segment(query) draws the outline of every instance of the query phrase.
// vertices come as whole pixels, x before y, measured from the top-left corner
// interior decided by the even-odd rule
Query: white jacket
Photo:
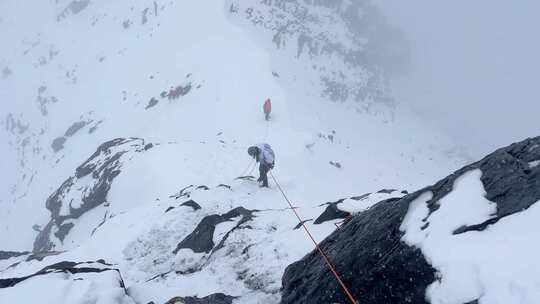
[[[269,144],[265,143],[262,143],[255,146],[258,147],[260,152],[259,153],[258,158],[259,162],[267,164],[274,164],[275,159],[275,155],[274,152]]]

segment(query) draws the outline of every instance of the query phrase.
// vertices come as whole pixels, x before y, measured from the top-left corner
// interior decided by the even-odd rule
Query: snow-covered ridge
[[[375,6],[366,1],[238,1],[228,0],[229,12],[233,19],[248,28],[252,27],[263,40],[267,39],[266,44],[274,46],[282,58],[290,58],[285,63],[279,63],[273,76],[285,78],[293,83],[311,83],[321,95],[333,101],[352,102],[359,111],[388,116],[395,106],[388,84],[389,67],[395,68],[404,62],[407,56],[407,46],[397,31],[389,26]],[[303,71],[301,79],[296,79],[295,75],[289,75],[293,69]]]
[[[6,280],[30,275],[49,265],[67,260],[104,260],[113,262],[122,275],[129,297],[137,303],[162,303],[179,296],[183,298],[223,298],[232,303],[250,303],[255,302],[278,303],[280,298],[281,274],[286,266],[313,248],[292,214],[277,192],[258,188],[251,177],[247,176],[218,186],[190,185],[146,204],[132,205],[130,209],[102,218],[101,205],[90,206],[77,218],[70,219],[75,226],[67,232],[66,239],[75,240],[79,246],[64,244],[52,234],[48,234],[57,250],[63,248],[64,252],[41,253],[41,258],[36,260],[28,253],[12,254],[0,264],[5,269],[0,272],[0,278]],[[355,212],[362,212],[381,199],[400,197],[404,194],[396,190],[382,190],[377,192],[360,195],[325,204],[315,203],[310,207],[297,208],[317,238],[321,239],[335,229],[337,224]],[[119,139],[101,145],[91,158],[77,169],[77,173],[106,178],[101,172],[108,168],[114,171],[137,161],[129,159],[140,153],[163,149],[159,144],[151,148],[140,139]],[[15,291],[10,288],[24,288],[17,284],[4,290],[0,289],[0,299],[10,298]],[[92,192],[71,186],[77,196]],[[74,202],[71,198],[64,197],[58,201],[62,203]],[[81,224],[85,233],[75,232]],[[90,234],[89,227],[96,227]],[[106,203],[115,205],[115,200]],[[200,281],[207,284],[192,284]],[[41,281],[35,284],[46,284]]]

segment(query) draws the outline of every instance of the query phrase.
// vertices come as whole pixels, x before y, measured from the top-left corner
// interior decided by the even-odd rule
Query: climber
[[[262,183],[261,187],[269,187],[267,174],[270,170],[274,168],[275,155],[272,149],[269,144],[263,143],[264,144],[259,144],[255,146],[248,147],[248,154],[256,160],[256,162],[259,162],[259,171],[260,175],[257,181]]]
[[[267,99],[264,103],[263,108],[265,116],[265,120],[266,118],[267,122],[270,118],[271,108],[272,108],[270,99]]]

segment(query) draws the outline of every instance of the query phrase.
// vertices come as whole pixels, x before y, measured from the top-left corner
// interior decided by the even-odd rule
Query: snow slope
[[[154,300],[162,303],[175,296],[202,296],[222,291],[239,297],[239,302],[279,302],[280,279],[285,267],[312,249],[284,202],[275,188],[260,191],[253,181],[234,179],[252,172],[246,150],[249,145],[268,141],[277,153],[275,176],[306,219],[316,220],[327,208],[323,204],[386,188],[414,189],[435,179],[464,161],[445,153],[453,146],[445,138],[423,126],[402,104],[392,100],[384,81],[385,74],[371,57],[381,46],[369,44],[369,33],[351,32],[350,22],[345,1],[337,8],[327,4],[288,3],[301,8],[282,6],[277,2],[197,1],[192,2],[67,0],[35,2],[31,9],[13,0],[0,2],[2,41],[0,48],[0,87],[2,134],[2,185],[0,189],[0,249],[12,251],[48,250],[67,251],[24,263],[1,272],[2,279],[28,275],[56,262],[106,259],[122,272],[129,294],[138,302]],[[183,249],[174,254],[175,249],[206,216],[227,214],[239,206],[252,211],[254,219],[243,223],[238,216],[219,222],[212,236],[216,245],[226,235],[225,247],[212,253]],[[209,187],[189,195],[203,208],[197,211],[178,206],[186,197],[174,198],[174,194],[188,185]],[[271,42],[276,30],[289,21],[302,26],[303,38],[283,33],[279,45]],[[332,231],[339,217],[320,224],[309,223],[319,241]],[[94,154],[100,145],[118,138],[122,141],[138,138],[137,143]],[[343,210],[362,210],[380,198],[379,194],[363,205],[361,200],[345,200]],[[270,96],[274,111],[270,122],[264,121],[261,102]],[[386,31],[385,25],[358,14],[360,20]],[[87,159],[93,165],[88,174],[79,174]],[[255,8],[259,24],[244,13]],[[299,19],[294,13],[306,9],[309,17]],[[11,258],[5,267],[27,258]],[[276,26],[260,26],[275,20]],[[356,53],[353,66],[348,61]],[[87,203],[93,197],[101,199]]]
[[[252,39],[254,29],[231,24],[228,3],[199,2],[186,4],[143,1],[110,3],[103,1],[63,1],[36,4],[33,10],[27,10],[15,1],[4,1],[2,23],[6,38],[0,60],[12,73],[1,81],[0,97],[8,102],[3,108],[4,155],[8,159],[3,170],[10,177],[2,188],[5,207],[2,242],[12,249],[29,249],[29,241],[36,233],[28,228],[35,223],[43,224],[47,216],[45,210],[35,207],[35,202],[45,200],[97,146],[113,138],[135,136],[151,142],[189,144],[204,142],[211,146],[207,154],[189,165],[201,171],[194,174],[207,183],[223,182],[223,178],[232,178],[248,164],[243,151],[251,144],[267,140],[277,151],[279,173],[285,185],[295,182],[298,193],[307,199],[331,200],[338,194],[365,192],[391,185],[400,188],[416,187],[446,170],[429,165],[448,157],[441,152],[451,147],[422,128],[404,107],[380,107],[391,120],[354,109],[368,105],[361,100],[353,103],[330,103],[322,92],[321,81],[296,82],[295,89],[284,85],[290,78],[305,79],[314,73],[293,66],[282,73],[284,79],[273,77],[274,67],[298,61],[297,66],[305,66],[309,57],[293,58],[285,52]],[[267,126],[260,114],[261,101],[268,97],[272,98],[275,111],[271,124]],[[179,184],[197,182],[176,173],[160,173],[160,177],[175,178]],[[334,180],[348,181],[333,184],[333,193],[312,191],[326,188]],[[178,157],[162,158],[169,167],[181,162]],[[201,145],[185,146],[183,150],[207,150]],[[21,18],[32,19],[39,27],[21,23]],[[228,151],[219,151],[220,140],[228,142]],[[333,56],[324,54],[312,60],[319,62]],[[153,191],[139,187],[137,197]],[[339,171],[328,162],[339,162],[343,167]],[[19,237],[6,241],[15,229]]]

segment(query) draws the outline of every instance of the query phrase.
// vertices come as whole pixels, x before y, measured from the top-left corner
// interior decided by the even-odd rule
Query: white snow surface
[[[66,260],[90,260],[105,259],[116,263],[115,267],[120,269],[131,296],[137,303],[155,302],[163,303],[175,296],[204,296],[217,292],[222,292],[239,297],[238,303],[278,303],[282,274],[286,266],[299,259],[314,247],[302,229],[292,230],[298,222],[276,191],[258,188],[252,181],[236,181],[231,184],[231,188],[217,187],[208,190],[200,189],[191,191],[190,198],[200,204],[202,209],[195,211],[191,207],[179,206],[187,198],[177,199],[164,197],[108,219],[91,237],[80,241],[82,245],[60,255],[48,257],[43,262],[31,261],[0,272],[0,279],[27,275],[35,272],[47,265]],[[230,234],[224,248],[213,253],[195,253],[189,249],[182,249],[175,256],[172,252],[183,238],[193,231],[203,217],[213,214],[223,214],[240,205],[260,211],[254,213],[255,218]],[[363,201],[350,200],[344,209],[364,210],[381,199],[396,197],[389,194],[376,194],[371,200],[368,196]],[[318,225],[311,222],[305,223],[319,241],[335,229],[334,224],[340,220],[334,220]],[[217,226],[213,236],[215,245],[238,222],[237,218]],[[305,219],[314,219],[323,212],[326,206],[316,204],[311,207],[304,206],[300,212]],[[179,276],[174,272],[184,272],[195,267],[200,267],[201,271]],[[165,213],[170,206],[176,207]]]
[[[534,242],[534,234],[540,226],[537,220],[540,215],[540,204],[534,204],[529,210],[506,217],[483,231],[471,231],[455,235],[454,231],[462,226],[479,224],[491,218],[496,211],[496,204],[485,199],[485,191],[480,180],[482,174],[481,170],[473,170],[456,180],[453,191],[438,202],[441,207],[430,215],[427,203],[432,197],[432,192],[426,192],[411,203],[409,211],[400,228],[405,232],[403,239],[407,244],[420,248],[429,262],[438,272],[438,279],[429,286],[425,295],[432,304],[451,304],[466,303],[478,299],[480,304],[517,303],[530,304],[540,301],[540,279],[537,275],[540,270],[540,262],[537,258],[540,253],[540,246]],[[426,229],[421,228],[427,224]]]
[[[0,289],[0,303],[48,303],[71,304],[84,304],[88,303],[103,304],[136,304],[118,285],[119,281],[118,273],[113,271],[106,271],[101,273],[79,274],[54,273],[31,278],[20,283],[13,287],[9,288]]]
[[[540,166],[540,159],[539,161],[535,161],[529,162],[530,169],[531,168],[533,168],[538,166],[539,164]]]
[[[275,176],[305,220],[317,218],[326,208],[323,204],[389,187],[412,190],[430,183],[463,164],[463,160],[447,155],[453,144],[420,121],[399,101],[388,103],[386,89],[379,103],[376,95],[337,101],[324,94],[326,76],[359,90],[370,81],[367,66],[346,67],[342,56],[323,52],[314,57],[290,47],[277,49],[268,39],[273,33],[229,12],[231,3],[238,1],[84,0],[35,1],[29,6],[15,0],[0,1],[0,74],[0,99],[2,103],[0,138],[1,167],[0,206],[0,250],[29,251],[37,234],[51,219],[44,203],[102,143],[118,137],[137,137],[155,145],[150,150],[122,158],[122,172],[114,181],[105,203],[71,221],[76,225],[56,248],[61,254],[8,267],[26,257],[0,261],[0,278],[22,277],[58,261],[87,261],[103,259],[120,269],[131,297],[137,303],[164,302],[175,296],[203,296],[220,291],[238,297],[235,303],[279,303],[281,279],[285,267],[314,249],[302,230],[293,230],[298,223],[271,179],[271,189],[259,189],[255,182],[233,179],[250,172],[247,146],[267,141],[276,152]],[[182,250],[176,256],[172,252],[206,215],[223,214],[238,206],[257,211],[254,219],[230,234],[223,248],[211,254]],[[347,23],[337,17],[327,18],[334,10],[314,7],[311,12],[324,21],[308,32],[356,51],[369,47],[369,41],[338,30]],[[67,278],[35,278],[5,293],[6,300],[31,295],[22,293],[37,286],[70,284]],[[374,194],[363,200],[347,199],[338,207],[350,212],[361,212],[380,200],[402,195],[398,192],[390,195]],[[188,198],[176,200],[170,196],[186,186],[209,186],[209,190],[192,190],[191,198],[203,207],[198,211],[178,206]],[[83,179],[65,198],[64,207],[79,206],[88,181]],[[335,229],[336,220],[317,225],[306,222],[319,242]],[[265,122],[261,103],[271,97],[274,111],[270,122]],[[234,225],[235,221],[219,224],[213,237],[217,242]],[[201,271],[184,275],[174,273],[199,266]],[[257,12],[273,20],[266,4]],[[180,92],[178,97],[161,97],[162,93]],[[43,298],[44,303],[58,303],[55,298]],[[483,210],[464,222],[484,216]],[[344,77],[333,70],[343,68]],[[216,187],[226,183],[233,188]],[[252,0],[245,5],[258,6]]]

